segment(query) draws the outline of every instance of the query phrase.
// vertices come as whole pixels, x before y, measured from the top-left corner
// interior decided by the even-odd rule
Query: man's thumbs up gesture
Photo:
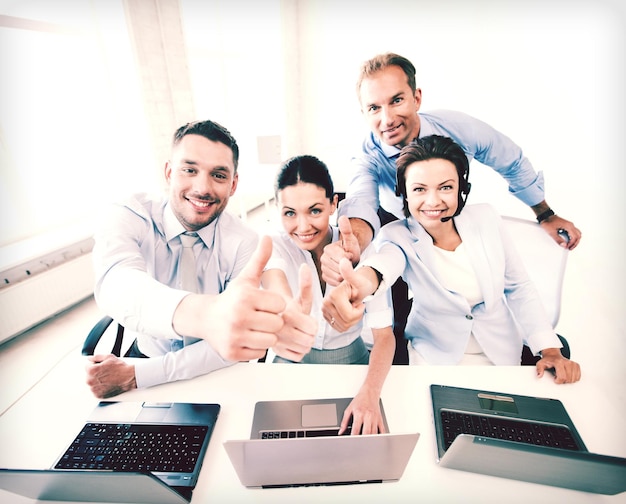
[[[250,260],[238,276],[230,283],[225,291],[217,295],[190,294],[181,301],[174,315],[173,326],[179,335],[190,336],[205,339],[225,360],[240,361],[256,359],[264,356],[267,349],[275,345],[284,324],[282,314],[286,307],[286,301],[280,294],[260,289],[261,276],[264,268],[272,253],[272,243],[269,237],[263,236]]]
[[[353,232],[350,220],[344,216],[338,218],[338,224],[341,240],[332,243],[326,246],[320,260],[323,280],[327,282],[329,285],[336,286],[343,280],[339,266],[342,259],[346,258],[353,264],[359,263],[361,251],[357,237]]]

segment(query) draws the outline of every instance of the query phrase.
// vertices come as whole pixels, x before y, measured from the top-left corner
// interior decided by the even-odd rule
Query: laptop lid
[[[419,437],[418,432],[409,434],[389,434],[298,438],[238,440],[226,441],[224,446],[242,484],[247,487],[270,487],[330,484],[349,484],[394,481],[400,480]]]
[[[626,491],[626,459],[596,454],[584,451],[573,451],[555,448],[531,445],[515,442],[463,434],[458,436],[441,459],[440,466],[449,468],[517,480],[600,494],[614,495]]]
[[[586,448],[579,434],[561,402],[557,400],[438,385],[431,385],[437,444],[438,459],[441,466],[454,469],[529,482],[595,493],[613,495],[626,490],[626,459],[590,453]],[[441,411],[451,411],[460,413],[526,421],[567,428],[578,446],[570,449],[536,445],[518,441],[481,435],[463,434],[456,436],[447,450]]]
[[[353,398],[329,398],[325,399],[268,401],[256,402],[249,440],[225,441],[224,446],[243,485],[249,487],[295,486],[318,484],[338,484],[393,481],[401,477],[419,437],[418,433],[396,435],[388,434],[349,436],[337,436],[344,412]],[[382,402],[379,402],[385,430],[389,430]]]
[[[181,403],[163,402],[143,402],[101,401],[89,416],[84,427],[91,426],[91,431],[84,428],[69,445],[67,449],[54,464],[53,469],[68,470],[91,470],[112,469],[98,465],[98,460],[83,458],[76,447],[80,440],[88,436],[94,436],[94,443],[98,443],[98,432],[92,433],[95,425],[109,425],[115,427],[119,426],[128,433],[121,437],[133,437],[133,432],[147,428],[154,431],[155,438],[169,433],[172,436],[178,436],[177,430],[185,433],[187,445],[193,444],[193,450],[185,451],[188,460],[176,456],[179,463],[177,468],[167,468],[164,462],[165,454],[155,454],[152,460],[149,455],[155,450],[148,445],[143,446],[138,442],[136,446],[125,446],[126,450],[137,449],[148,455],[142,465],[134,464],[127,467],[115,467],[114,471],[149,472],[171,487],[195,487],[204,456],[221,408],[216,404]],[[191,428],[198,426],[198,431]]]
[[[318,431],[322,434],[332,435],[331,431],[338,431],[345,410],[354,398],[328,398],[326,399],[267,401],[256,402],[250,436],[251,440],[261,438],[265,432],[305,432]],[[389,430],[382,402],[380,401],[380,407],[386,432]]]
[[[148,473],[127,473],[104,471],[76,471],[40,470],[0,469],[0,488],[19,495],[33,499],[45,501],[108,502],[150,504],[188,504],[190,500],[186,498],[154,476]]]

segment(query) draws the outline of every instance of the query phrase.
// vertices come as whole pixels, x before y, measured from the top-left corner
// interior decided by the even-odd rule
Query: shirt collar
[[[378,138],[376,139],[379,144],[379,146],[383,153],[387,158],[391,159],[398,156],[401,150],[395,146],[391,146],[387,144]]]
[[[379,137],[374,136],[375,140],[379,147],[387,158],[391,159],[398,156],[401,150],[395,146],[391,146],[382,141]],[[420,130],[417,138],[422,138],[426,136],[434,134],[435,132],[430,124],[424,122],[422,117],[420,115]]]
[[[187,231],[174,214],[169,202],[165,206],[163,216],[163,227],[167,242]],[[211,247],[213,243],[217,224],[219,217],[213,221],[213,222],[197,231],[197,233],[207,247]]]
[[[424,116],[420,116],[420,130],[418,136],[418,138],[422,138],[430,135],[437,134],[433,126],[433,124],[426,120],[424,120]]]

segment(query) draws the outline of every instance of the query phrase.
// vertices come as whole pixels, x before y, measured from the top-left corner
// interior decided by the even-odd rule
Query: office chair
[[[98,344],[104,339],[114,338],[112,349],[109,351],[106,346],[102,349],[102,353],[111,353],[119,358],[122,351],[124,339],[124,327],[118,323],[114,323],[112,317],[108,316],[103,316],[91,329],[84,341],[81,353],[86,356],[94,355],[95,350]],[[128,347],[123,356],[128,357],[133,342],[128,342]],[[266,352],[266,356],[252,361],[261,363],[265,362],[267,354]]]
[[[506,232],[513,241],[527,271],[537,290],[545,308],[553,328],[556,328],[560,316],[562,287],[568,254],[568,250],[557,245],[555,241],[534,221],[507,216],[502,217]],[[524,346],[521,359],[521,365],[535,365],[539,358],[532,355],[528,347]],[[566,339],[562,336],[557,334],[563,346],[561,352],[566,358],[570,358],[570,347]]]
[[[114,342],[110,353],[120,357],[124,336],[124,328],[121,324],[115,323],[112,327],[113,319],[109,316],[103,316],[92,328],[85,339],[82,349],[82,355],[94,355],[95,350],[100,341],[102,340],[110,326],[115,330]]]

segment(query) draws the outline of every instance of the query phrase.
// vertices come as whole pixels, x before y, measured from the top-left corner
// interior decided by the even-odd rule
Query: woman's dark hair
[[[469,162],[462,148],[450,138],[437,135],[431,135],[416,140],[403,148],[396,162],[397,170],[397,176],[396,194],[403,197],[403,210],[406,217],[410,217],[407,200],[406,180],[405,176],[407,168],[413,163],[433,159],[441,159],[449,161],[455,165],[459,179],[458,206],[454,216],[459,215],[464,205],[471,186],[468,180],[469,174]]]
[[[230,148],[232,152],[235,172],[237,172],[239,153],[239,149],[236,140],[227,129],[218,123],[208,120],[187,123],[176,130],[173,137],[172,146],[176,146],[182,139],[185,135],[193,134],[202,136],[211,141],[219,142]]]
[[[334,193],[334,186],[326,164],[314,156],[310,155],[299,155],[291,158],[284,163],[279,170],[276,179],[274,189],[275,197],[278,198],[278,192],[287,187],[296,185],[300,182],[313,184],[324,189],[328,199],[332,200]]]

